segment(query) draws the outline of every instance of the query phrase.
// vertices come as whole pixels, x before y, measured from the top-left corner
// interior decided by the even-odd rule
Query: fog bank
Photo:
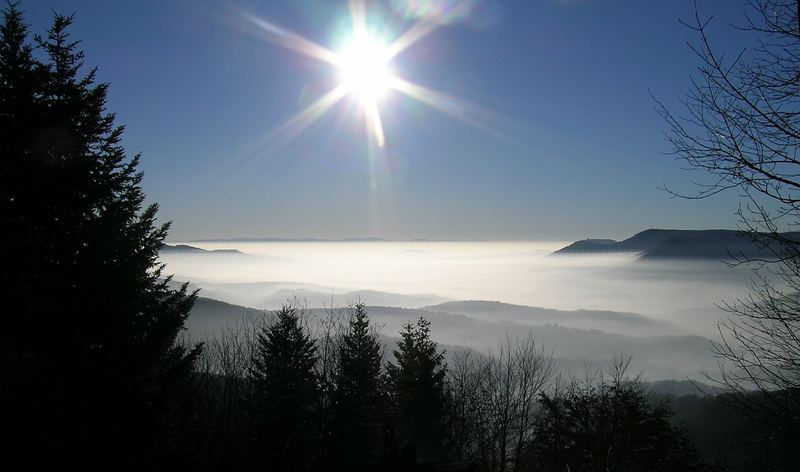
[[[177,280],[192,280],[204,296],[251,307],[271,309],[294,297],[314,307],[346,304],[360,299],[367,304],[411,308],[431,305],[448,300],[487,300],[563,310],[603,310],[635,313],[672,323],[689,333],[713,336],[717,320],[722,313],[714,304],[743,296],[750,273],[746,268],[730,268],[721,262],[681,260],[665,261],[641,261],[631,254],[550,256],[553,251],[567,244],[562,242],[198,242],[184,243],[208,250],[233,249],[240,252],[196,252],[164,251],[161,257]]]

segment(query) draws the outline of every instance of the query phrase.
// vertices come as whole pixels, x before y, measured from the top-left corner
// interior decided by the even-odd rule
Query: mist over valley
[[[737,240],[734,231],[720,232],[678,232],[669,248],[695,257],[647,257],[648,247],[639,245],[640,251],[569,251],[576,245],[564,242],[431,241],[222,241],[182,243],[161,252],[168,273],[175,273],[175,282],[191,280],[191,287],[200,289],[200,298],[186,324],[191,337],[212,336],[229,323],[237,323],[289,303],[307,308],[311,317],[320,319],[357,302],[364,303],[384,336],[395,337],[404,323],[423,316],[431,322],[433,338],[444,344],[490,352],[505,335],[522,336],[530,334],[566,366],[603,365],[617,355],[631,355],[634,367],[644,370],[651,379],[700,379],[717,364],[710,349],[722,312],[717,305],[741,295],[741,288],[754,274],[746,267],[732,267],[718,255],[727,253],[726,243]],[[644,233],[657,249],[676,232],[650,230]]]

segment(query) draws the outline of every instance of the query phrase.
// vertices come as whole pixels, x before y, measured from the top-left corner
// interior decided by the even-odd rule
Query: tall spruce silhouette
[[[144,206],[138,155],[128,159],[120,142],[124,128],[115,124],[115,115],[106,111],[108,84],[95,82],[95,68],[82,73],[84,56],[67,32],[73,18],[55,14],[51,29],[31,42],[21,11],[12,3],[3,8],[0,35],[0,209],[4,229],[0,234],[3,267],[0,288],[4,302],[17,307],[3,316],[0,328],[0,414],[3,420],[0,461],[19,461],[33,468],[49,463],[95,466],[114,463],[114,467],[143,468],[155,460],[160,433],[169,396],[189,374],[198,349],[187,349],[176,341],[196,297],[184,288],[170,289],[156,258],[168,230],[168,224],[156,225],[157,205]]]
[[[367,466],[378,464],[381,458],[385,400],[383,384],[381,345],[377,335],[373,330],[364,304],[359,303],[354,306],[348,324],[348,329],[342,337],[338,355],[338,367],[333,395],[333,415],[331,432],[333,445],[332,451],[333,465],[337,470],[357,470]]]
[[[317,361],[316,344],[303,327],[297,309],[285,306],[276,313],[276,321],[258,334],[250,376],[253,384],[252,411],[253,428],[252,461],[275,470],[308,470],[314,466],[315,442],[314,413],[319,401],[319,387],[314,368]]]
[[[396,419],[401,439],[405,440],[403,456],[404,461],[416,460],[422,462],[434,462],[443,459],[443,445],[445,432],[444,419],[447,390],[446,381],[447,369],[443,352],[440,352],[436,343],[430,339],[430,322],[421,317],[415,324],[405,323],[398,346],[394,352],[395,362],[388,364],[387,371]]]

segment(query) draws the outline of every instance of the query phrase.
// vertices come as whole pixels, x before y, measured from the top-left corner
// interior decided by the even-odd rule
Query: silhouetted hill
[[[435,304],[447,301],[447,299],[433,294],[404,294],[367,290],[346,291],[316,284],[273,281],[269,282],[220,283],[204,281],[202,284],[201,296],[234,304],[269,309],[276,309],[287,303],[295,303],[311,308],[317,308],[335,306],[346,306],[353,303],[360,302],[373,306],[416,307]],[[189,284],[190,289],[197,289],[201,287],[194,283]],[[180,280],[173,280],[173,287],[180,286]]]
[[[739,257],[750,258],[769,257],[773,256],[772,251],[762,243],[767,241],[765,234],[745,233],[733,230],[678,230],[648,229],[622,241],[589,239],[576,242],[557,251],[552,254],[622,253],[638,253],[642,259],[714,259],[721,260]],[[786,238],[800,239],[800,233],[783,233]]]
[[[566,327],[603,331],[631,335],[645,336],[680,333],[679,329],[670,323],[634,313],[619,312],[598,310],[580,310],[568,311],[510,304],[493,301],[452,301],[422,308],[426,310],[444,313],[457,314],[490,321],[507,321],[535,325],[553,324]]]
[[[239,323],[263,314],[263,310],[231,304],[205,297],[198,297],[185,324],[189,335],[193,338],[200,339],[218,333],[223,326],[232,323]]]
[[[589,252],[605,250],[608,247],[619,244],[617,241],[609,239],[587,239],[572,243],[571,245],[556,252],[560,252],[568,249],[575,252],[589,251]]]
[[[160,252],[177,253],[204,253],[227,254],[242,254],[241,252],[235,249],[224,249],[208,250],[193,246],[182,244],[172,245],[168,244],[164,244],[160,250]]]
[[[673,397],[690,396],[703,397],[707,395],[715,396],[727,392],[718,386],[696,380],[692,381],[688,380],[659,380],[657,381],[647,382],[651,393],[660,397]]]

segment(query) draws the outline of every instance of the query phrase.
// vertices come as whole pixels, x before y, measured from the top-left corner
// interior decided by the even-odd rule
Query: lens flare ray
[[[279,136],[287,136],[291,139],[299,135],[312,124],[321,117],[334,105],[346,95],[346,89],[343,85],[339,85],[294,115],[281,125],[276,128],[267,135],[266,142]]]
[[[385,143],[385,138],[378,106],[376,102],[374,101],[365,105],[365,110],[367,125],[372,128],[378,147],[383,147]]]
[[[348,7],[350,12],[351,20],[354,32],[357,35],[363,34],[366,30],[367,21],[366,12],[366,6],[362,0],[348,0]]]
[[[331,50],[288,30],[260,18],[247,14],[246,17],[249,22],[258,27],[261,32],[265,33],[265,37],[269,40],[285,48],[315,59],[334,64],[339,60],[339,55]]]
[[[393,77],[392,84],[392,88],[458,120],[466,124],[505,139],[509,139],[508,137],[494,129],[477,116],[489,114],[477,106],[465,100],[445,94],[405,80],[398,77]]]
[[[429,34],[437,28],[439,24],[433,21],[427,20],[420,20],[415,23],[388,46],[386,51],[389,58],[393,58]]]

